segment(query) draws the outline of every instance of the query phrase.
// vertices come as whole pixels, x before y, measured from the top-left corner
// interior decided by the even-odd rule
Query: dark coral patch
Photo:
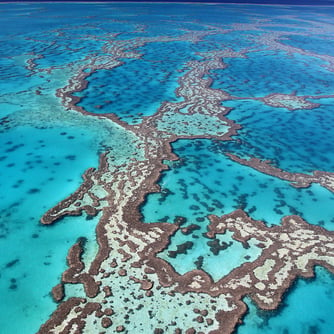
[[[223,242],[225,241],[220,242],[219,239],[214,239],[207,242],[207,243],[210,248],[210,250],[214,255],[218,255],[220,251],[224,250],[231,246],[233,243],[231,240],[229,243]]]
[[[19,259],[15,259],[11,261],[6,264],[5,267],[8,268],[12,267],[19,262]]]
[[[178,245],[177,246],[177,250],[175,251],[169,251],[168,254],[169,257],[174,258],[179,254],[187,254],[187,251],[191,249],[193,246],[193,242],[189,241],[186,242],[182,244]]]
[[[40,192],[40,189],[38,188],[32,188],[28,190],[27,193],[30,194],[34,194]]]
[[[65,157],[67,160],[71,160],[72,161],[76,159],[76,156],[74,155],[68,155]]]

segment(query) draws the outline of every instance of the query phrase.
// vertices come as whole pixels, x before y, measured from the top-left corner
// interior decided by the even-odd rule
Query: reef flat
[[[21,70],[22,90],[8,84],[1,96],[6,114],[1,119],[3,136],[26,127],[59,132],[62,127],[71,127],[91,136],[89,151],[98,156],[94,164],[76,167],[77,182],[42,208],[41,229],[54,229],[59,223],[65,235],[67,222],[85,224],[95,221],[89,233],[78,231],[67,245],[67,263],[55,274],[52,292],[54,310],[36,329],[38,333],[233,333],[249,326],[247,316],[252,308],[246,300],[250,298],[260,312],[279,310],[296,281],[303,278],[314,278],[318,266],[334,274],[334,230],[333,226],[334,158],[332,146],[334,56],[292,44],[295,38],[312,36],[322,45],[333,34],[332,14],[326,8],[312,9],[305,7],[167,4],[97,4],[67,4],[3,5],[14,18],[20,8],[28,20],[45,14],[54,20],[52,29],[41,24],[35,31],[15,33],[20,38],[9,46],[17,52],[1,58],[7,67],[1,75],[15,82],[16,74],[11,72],[12,62]],[[15,167],[6,161],[12,151],[22,150],[13,140],[2,159],[8,168]],[[324,333],[333,324],[327,319],[319,328]],[[78,156],[66,153],[69,169]],[[76,141],[75,137],[62,130],[60,137]],[[64,9],[76,14],[69,24]],[[23,107],[26,99],[31,100],[31,114]],[[27,193],[32,196],[40,192],[40,188],[31,188]],[[277,136],[278,124],[287,125]],[[20,260],[6,263],[12,268]],[[74,153],[81,150],[79,140]],[[66,141],[59,146],[70,148]]]

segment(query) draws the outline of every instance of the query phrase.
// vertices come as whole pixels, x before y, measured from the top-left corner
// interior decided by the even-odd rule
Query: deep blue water
[[[247,59],[235,58],[227,59],[223,60],[229,65],[227,69],[212,71],[210,72],[216,80],[212,87],[229,91],[233,95],[239,97],[256,97],[265,96],[274,93],[290,94],[295,91],[297,95],[316,95],[321,91],[323,95],[331,94],[334,81],[332,73],[321,67],[327,62],[314,58],[296,54],[290,55],[281,51],[260,51],[247,54]],[[313,63],[310,69],[310,61]]]
[[[334,171],[334,157],[331,143],[333,139],[332,125],[334,124],[332,103],[334,99],[322,99],[313,101],[321,103],[321,106],[312,110],[298,110],[292,113],[286,109],[267,106],[258,101],[242,100],[225,102],[224,105],[234,108],[229,114],[229,118],[233,119],[243,127],[239,132],[238,138],[242,142],[231,142],[223,145],[223,149],[230,150],[244,156],[252,155],[262,158],[266,158],[271,160],[278,166],[291,172],[303,172],[309,173],[315,170],[319,170]]]

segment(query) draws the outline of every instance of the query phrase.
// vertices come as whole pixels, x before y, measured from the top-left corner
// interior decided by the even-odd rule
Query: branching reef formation
[[[139,124],[129,124],[123,121],[115,114],[95,114],[78,105],[81,99],[74,94],[87,89],[90,75],[101,69],[113,69],[122,65],[125,58],[140,60],[142,56],[138,49],[146,44],[158,42],[168,43],[182,41],[197,43],[209,36],[250,29],[262,30],[270,28],[270,22],[264,21],[248,25],[234,25],[228,30],[206,25],[205,30],[187,31],[176,37],[138,37],[126,40],[118,40],[116,35],[110,36],[103,46],[103,55],[86,57],[65,86],[57,90],[57,95],[66,109],[113,123],[133,134],[137,148],[136,155],[119,164],[110,151],[102,153],[98,169],[89,168],[83,176],[83,182],[78,190],[45,213],[41,220],[43,224],[50,225],[68,214],[73,216],[85,213],[89,216],[101,215],[96,231],[98,252],[91,262],[85,263],[82,259],[85,249],[85,241],[80,239],[70,248],[67,259],[68,268],[63,274],[60,282],[52,291],[55,300],[61,303],[47,322],[41,326],[39,333],[102,333],[106,332],[147,333],[232,333],[248,309],[242,298],[249,295],[261,309],[274,310],[280,304],[283,294],[297,277],[313,277],[315,265],[321,265],[334,273],[334,233],[317,226],[310,225],[297,215],[284,217],[280,226],[268,227],[262,222],[254,220],[241,210],[219,217],[208,214],[210,221],[206,238],[212,238],[227,231],[233,232],[233,238],[247,247],[248,240],[255,239],[262,250],[261,254],[254,262],[246,262],[216,282],[202,269],[193,270],[183,275],[178,274],[170,264],[156,255],[167,248],[171,237],[181,228],[182,217],[174,222],[159,222],[143,223],[140,208],[149,193],[161,191],[157,182],[162,171],[169,168],[163,160],[177,160],[171,149],[171,143],[180,139],[208,138],[223,141],[233,140],[241,126],[227,118],[230,108],[222,106],[224,101],[239,99],[222,90],[211,88],[210,71],[227,68],[223,58],[238,57],[247,60],[247,53],[257,50],[244,49],[238,52],[228,48],[196,53],[200,60],[192,60],[185,64],[175,94],[182,99],[178,102],[164,101],[153,116],[144,116]],[[273,166],[267,161],[256,158],[243,159],[231,153],[226,153],[231,160],[292,183],[296,187],[306,187],[315,182],[333,192],[334,174],[317,170],[311,175],[285,171]],[[304,97],[278,93],[266,96],[246,99],[259,99],[270,106],[286,108],[291,111],[319,107]],[[256,41],[266,48],[317,57],[328,62],[331,71],[333,59],[284,45],[279,40],[285,33],[276,31],[275,34],[262,34]],[[31,73],[49,72],[55,69],[39,69],[35,62],[43,56],[34,54],[26,64]],[[68,293],[74,285],[82,285],[83,289],[74,296]]]

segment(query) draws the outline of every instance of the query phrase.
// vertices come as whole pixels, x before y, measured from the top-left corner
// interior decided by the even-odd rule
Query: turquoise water
[[[303,48],[305,50],[319,54],[328,55],[334,56],[334,43],[332,39],[325,35],[326,36],[319,36],[319,39],[315,36],[299,36],[297,35],[295,36],[291,35],[293,36],[288,36],[289,38],[283,41],[284,44],[291,45],[291,46]]]
[[[200,234],[207,232],[205,228],[199,226],[195,233],[191,233],[190,235],[186,235],[180,231],[175,234],[171,240],[170,246],[158,255],[161,258],[170,263],[179,274],[183,274],[195,269],[201,269],[207,272],[215,282],[228,274],[234,269],[246,262],[250,262],[256,260],[260,255],[262,250],[256,246],[257,242],[255,238],[249,241],[250,248],[245,249],[242,244],[232,239],[232,233],[228,232],[223,235],[219,235],[213,240],[205,238]],[[219,251],[216,251],[213,242],[218,244],[223,248]],[[188,220],[187,223],[194,223],[192,220]]]
[[[112,70],[98,70],[86,79],[89,83],[88,88],[81,92],[74,93],[74,95],[82,98],[78,105],[83,107],[88,111],[97,114],[114,113],[122,120],[130,124],[137,124],[141,122],[143,116],[150,116],[156,113],[163,101],[168,101],[177,102],[183,100],[176,96],[175,91],[178,86],[178,80],[183,73],[179,69],[186,69],[186,62],[201,58],[193,53],[207,49],[206,42],[199,46],[186,41],[176,41],[173,43],[165,43],[157,41],[156,43],[142,46],[138,48],[138,52],[143,55],[140,60],[129,60],[123,59],[124,64]]]
[[[285,334],[294,333],[298,334],[325,333],[331,333],[334,327],[334,323],[332,315],[334,290],[333,283],[334,276],[325,269],[320,267],[315,267],[316,278],[307,280],[302,279],[298,279],[287,295],[283,304],[278,311],[272,312],[266,312],[257,310],[250,300],[246,299],[247,304],[249,308],[249,314],[245,317],[243,325],[239,327],[237,332],[241,334],[263,334],[267,333],[280,334]]]
[[[223,144],[214,142],[210,140],[179,140],[173,144],[173,151],[180,157],[179,161],[171,163],[168,171],[163,172],[159,183],[163,192],[148,195],[147,201],[141,209],[146,222],[151,222],[163,220],[172,222],[177,216],[185,216],[191,223],[201,222],[210,213],[218,215],[227,214],[237,209],[244,209],[253,219],[266,221],[268,225],[279,224],[283,216],[293,214],[299,214],[310,223],[318,225],[324,225],[327,229],[334,230],[334,226],[332,206],[334,195],[329,191],[315,184],[308,188],[297,189],[293,187],[286,181],[259,172],[249,167],[237,164],[224,155]],[[172,214],[170,208],[171,204],[173,208]]]
[[[326,62],[318,59],[297,54],[288,54],[282,51],[260,51],[248,53],[246,59],[237,58],[223,59],[229,66],[223,70],[216,70],[210,72],[215,79],[212,87],[228,91],[232,95],[239,97],[256,97],[265,96],[274,93],[279,93],[290,94],[295,91],[297,95],[314,95],[320,92],[324,95],[331,94],[334,81],[332,73],[326,70],[323,66]],[[310,61],[312,61],[312,67],[308,66]],[[266,61],[263,60],[265,56]]]
[[[2,251],[0,262],[0,291],[2,297],[1,310],[0,325],[4,333],[17,333],[22,332],[22,328],[27,328],[27,332],[36,332],[40,326],[54,309],[55,305],[50,295],[51,288],[59,282],[61,272],[66,269],[65,259],[68,250],[78,237],[83,236],[88,238],[95,248],[95,227],[98,219],[86,220],[85,216],[74,219],[67,218],[55,225],[46,227],[39,224],[40,217],[51,207],[80,185],[85,166],[97,166],[98,158],[96,151],[98,147],[93,135],[88,135],[84,129],[74,127],[49,129],[40,129],[26,126],[12,129],[0,135],[1,148],[0,159],[0,187],[2,191],[0,197],[1,204],[0,215],[0,247]],[[38,289],[33,288],[38,281]],[[19,322],[16,318],[20,313]]]
[[[275,108],[264,105],[260,102],[247,100],[231,101],[224,102],[224,105],[234,108],[229,115],[229,117],[243,126],[239,132],[238,141],[231,142],[227,144],[228,149],[243,156],[253,155],[262,158],[270,159],[277,165],[282,168],[291,172],[311,172],[315,170],[323,170],[332,171],[334,168],[334,154],[331,148],[331,143],[334,138],[332,128],[334,123],[332,102],[333,104],[333,99],[311,100],[316,103],[321,103],[320,107],[310,110],[298,110],[295,112],[291,112],[283,108]],[[272,125],[273,118],[276,122]],[[225,143],[222,149],[226,149]],[[265,141],[266,145],[262,145]]]
[[[161,192],[148,195],[146,202],[142,207],[142,213],[146,222],[173,222],[179,215],[186,218],[186,227],[194,223],[198,228],[186,236],[180,230],[172,237],[169,247],[160,256],[172,264],[178,272],[182,274],[197,267],[196,263],[199,257],[203,257],[203,267],[216,280],[227,274],[231,270],[245,262],[244,256],[249,255],[254,259],[260,254],[260,250],[254,246],[249,250],[244,250],[241,244],[228,238],[227,244],[232,241],[231,246],[216,256],[209,250],[208,243],[210,239],[202,236],[209,222],[206,218],[208,214],[222,215],[227,214],[237,209],[242,209],[254,219],[265,221],[269,226],[279,224],[282,217],[287,215],[298,214],[310,223],[322,226],[329,230],[334,230],[333,207],[334,194],[318,185],[314,185],[305,189],[296,189],[287,182],[259,172],[249,167],[240,165],[232,161],[223,154],[222,144],[207,140],[179,140],[173,144],[173,150],[181,160],[170,164],[170,169],[162,173],[159,185],[163,188]],[[185,253],[173,254],[177,249],[178,245],[184,245],[188,242],[189,250]],[[217,265],[224,262],[224,257],[229,258],[232,248],[236,261],[229,260],[229,266]],[[211,264],[214,257],[216,262],[216,266]]]
[[[334,172],[334,137],[333,98],[317,98],[317,96],[333,94],[334,76],[326,67],[329,63],[319,57],[274,50],[256,42],[263,34],[284,31],[281,42],[320,55],[333,55],[332,24],[333,9],[318,7],[180,4],[80,3],[10,3],[0,5],[0,190],[0,295],[0,333],[35,333],[57,307],[50,295],[51,288],[58,283],[66,265],[66,253],[79,237],[87,237],[88,254],[96,252],[95,229],[100,217],[66,217],[52,226],[43,226],[38,222],[44,213],[78,188],[85,170],[90,167],[98,167],[99,154],[109,150],[118,166],[136,157],[138,140],[133,133],[102,117],[107,113],[113,113],[130,125],[140,124],[144,117],[154,116],[164,101],[174,103],[185,102],[175,92],[183,75],[189,70],[188,61],[204,61],[198,53],[231,48],[235,51],[246,50],[246,58],[223,58],[228,67],[223,70],[212,70],[205,74],[213,79],[211,88],[223,90],[242,99],[222,101],[223,106],[234,108],[225,116],[243,126],[231,141],[220,142],[208,139],[179,139],[171,145],[180,160],[164,162],[171,168],[162,173],[158,183],[163,191],[148,195],[140,210],[144,222],[174,222],[179,215],[187,220],[171,239],[168,248],[157,255],[170,263],[180,275],[196,268],[206,270],[215,282],[246,261],[255,261],[262,251],[251,238],[248,250],[232,238],[229,232],[212,240],[202,235],[207,231],[208,214],[224,215],[241,208],[254,219],[263,220],[268,226],[280,224],[282,217],[296,213],[310,223],[334,231],[333,193],[316,184],[306,189],[295,189],[286,182],[231,161],[224,153],[230,152],[245,157],[252,155],[262,159],[270,159],[277,166],[290,172],[311,173],[315,170]],[[236,333],[332,333],[334,326],[330,312],[333,308],[333,275],[321,268],[316,268],[316,280],[297,280],[277,312],[261,312],[248,298],[249,313]],[[107,63],[105,46],[137,38],[147,39],[148,43],[126,51],[141,55],[137,60],[131,57],[118,59],[124,64],[112,69],[99,69],[87,78],[88,88],[74,94],[83,98],[79,105],[97,117],[86,117],[65,108],[56,94],[58,89],[66,86],[72,75],[85,68],[86,73],[97,56],[101,65]],[[283,108],[275,108],[253,99],[274,93],[292,94],[313,96],[312,101],[321,105],[315,109],[290,111]],[[169,132],[184,136],[195,135],[196,131],[183,131],[182,122],[191,117],[181,112],[173,121],[154,123],[162,131],[167,124]],[[176,40],[187,32],[215,32],[202,38],[197,42]],[[216,133],[217,123],[215,117],[205,124],[216,124],[204,131],[208,136]],[[198,114],[196,120],[203,120],[209,117]],[[31,70],[27,67],[29,58],[34,63]],[[190,226],[190,232],[183,229]]]
[[[242,100],[224,102],[224,105],[234,108],[228,116],[243,127],[239,132],[238,141],[232,142],[227,144],[227,149],[244,156],[254,155],[260,158],[270,159],[281,168],[293,172],[309,173],[315,170],[319,170],[334,171],[334,153],[331,148],[331,144],[334,139],[334,135],[332,129],[334,125],[333,110],[333,99],[320,99],[311,101],[322,104],[318,108],[310,110],[298,110],[295,112],[291,112],[286,109],[267,106],[258,101]],[[226,145],[222,144],[222,150],[226,149]]]
[[[160,106],[162,101],[176,101],[177,99],[174,92],[177,86],[177,80],[180,74],[177,70],[179,63],[165,61],[162,57],[158,58],[150,56],[146,62],[146,57],[141,61],[139,66],[136,60],[125,61],[125,64],[112,70],[100,70],[93,74],[88,78],[89,86],[87,90],[75,94],[76,96],[83,97],[78,105],[83,106],[86,110],[97,114],[114,113],[123,120],[131,124],[135,124],[140,122],[142,116],[148,116],[154,114]]]

